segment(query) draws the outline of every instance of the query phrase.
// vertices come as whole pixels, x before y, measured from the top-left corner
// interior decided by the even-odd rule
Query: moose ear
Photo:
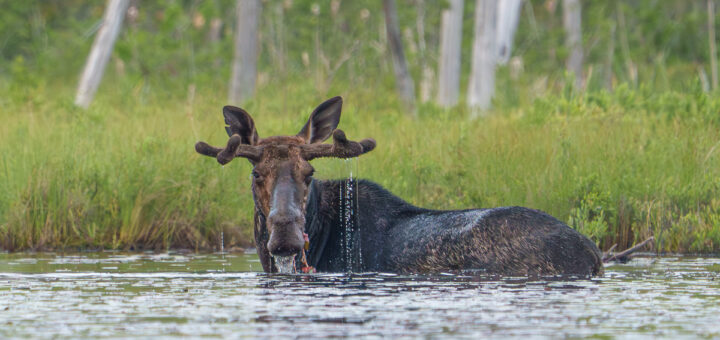
[[[241,137],[241,143],[244,144],[253,145],[257,144],[259,137],[255,128],[254,122],[250,115],[244,110],[240,108],[232,106],[223,106],[223,115],[225,119],[225,123],[229,125],[225,127],[228,137],[237,134]]]
[[[340,96],[336,96],[322,103],[313,111],[308,120],[297,136],[302,137],[308,144],[321,143],[330,137],[333,131],[335,130],[339,123],[342,107],[342,99]]]

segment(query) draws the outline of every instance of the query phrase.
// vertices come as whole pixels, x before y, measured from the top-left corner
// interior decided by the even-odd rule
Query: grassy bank
[[[351,138],[375,137],[378,148],[359,160],[360,176],[377,182],[413,204],[440,209],[520,205],[541,209],[565,221],[606,248],[616,243],[621,249],[654,234],[657,250],[676,252],[719,252],[720,244],[720,98],[697,90],[658,93],[621,87],[611,94],[603,92],[581,95],[546,95],[514,108],[502,108],[471,122],[462,108],[448,111],[421,105],[417,121],[402,114],[393,98],[379,95],[390,91],[344,88],[331,89],[324,95],[296,80],[280,84],[266,84],[246,108],[254,117],[261,136],[296,133],[316,104],[334,94],[346,97],[341,126]],[[80,110],[71,105],[72,87],[60,85],[14,87],[5,83],[0,116],[0,247],[5,250],[76,249],[164,249],[169,248],[218,249],[222,233],[226,247],[251,245],[252,201],[249,182],[250,164],[240,159],[222,168],[213,160],[194,154],[193,145],[199,139],[218,145],[226,141],[221,114],[225,93],[223,86],[197,86],[194,91],[179,86],[175,91],[150,90],[152,85],[109,80],[89,110]],[[313,160],[319,178],[335,177],[345,165],[341,160]]]

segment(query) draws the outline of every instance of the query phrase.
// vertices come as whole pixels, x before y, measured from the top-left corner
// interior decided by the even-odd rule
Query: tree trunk
[[[260,0],[237,0],[236,15],[237,20],[236,24],[234,56],[232,66],[232,75],[230,81],[230,87],[228,97],[229,102],[233,104],[240,104],[254,95],[257,70],[258,46],[258,33],[259,21],[262,9]]]
[[[615,49],[616,31],[616,26],[615,22],[611,22],[610,31],[609,35],[610,39],[608,49],[608,53],[605,65],[605,73],[604,71],[605,79],[605,88],[609,91],[613,91],[613,66]]]
[[[395,74],[396,86],[400,97],[405,104],[408,111],[414,115],[416,114],[414,104],[415,98],[413,81],[409,72],[403,49],[398,22],[395,0],[383,0],[383,6],[385,14],[386,31],[392,56],[394,70]]]
[[[618,2],[616,4],[616,12],[618,24],[618,31],[620,42],[620,48],[626,65],[628,77],[629,81],[632,83],[633,87],[637,87],[637,74],[638,76],[637,67],[634,63],[631,56],[628,38],[627,26],[625,22],[624,8],[622,3]]]
[[[475,20],[474,29],[473,53],[470,78],[467,97],[468,105],[471,109],[471,118],[476,118],[482,111],[490,108],[495,85],[496,51],[497,4],[496,0],[476,0]]]
[[[575,79],[575,87],[578,88],[582,87],[583,76],[582,72],[583,60],[581,21],[581,5],[580,0],[563,0],[563,23],[565,31],[565,44],[568,51],[569,55],[566,61],[566,68],[568,72],[574,75]]]
[[[514,37],[518,24],[522,6],[522,0],[501,0],[498,4],[497,41],[497,51],[498,63],[505,64],[509,61]]]
[[[89,106],[98,88],[104,73],[105,68],[113,50],[114,44],[120,31],[125,14],[130,4],[130,0],[108,0],[102,24],[97,34],[84,68],[76,94],[75,104],[86,109]]]
[[[428,61],[426,44],[425,39],[425,5],[424,0],[416,0],[417,15],[416,20],[416,29],[418,37],[419,67],[422,73],[421,76],[419,94],[421,103],[428,103],[433,95],[434,81],[434,69],[430,66]]]
[[[449,0],[450,7],[442,11],[441,26],[441,35],[440,40],[441,48],[438,79],[438,93],[437,98],[438,104],[446,108],[451,107],[457,104],[460,85],[461,55],[463,4],[463,0]]]
[[[715,6],[713,0],[707,0],[708,21],[707,25],[709,34],[709,49],[710,57],[709,55],[711,72],[712,89],[717,91],[718,85],[718,72],[717,59],[715,29]]]
[[[211,43],[215,43],[219,41],[221,36],[221,32],[223,24],[221,19],[219,18],[213,18],[210,22],[210,28],[208,34],[208,39]]]

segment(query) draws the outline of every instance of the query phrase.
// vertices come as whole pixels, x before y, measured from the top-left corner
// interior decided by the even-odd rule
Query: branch
[[[603,262],[608,263],[606,262],[615,261],[619,261],[624,258],[625,258],[638,250],[654,239],[654,237],[650,237],[644,241],[626,250],[619,253],[616,253],[607,257],[608,258],[603,258]]]

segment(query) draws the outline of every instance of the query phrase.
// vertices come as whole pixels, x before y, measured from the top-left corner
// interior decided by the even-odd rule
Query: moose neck
[[[356,215],[357,211],[356,203],[357,181],[340,180],[322,181],[314,180],[311,185],[306,208],[306,223],[305,228],[310,240],[310,246],[307,259],[309,264],[319,270],[336,272],[349,271],[359,272],[363,270],[360,230]]]

